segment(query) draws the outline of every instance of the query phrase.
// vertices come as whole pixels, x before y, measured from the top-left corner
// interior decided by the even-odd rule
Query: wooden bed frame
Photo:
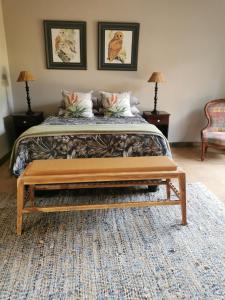
[[[24,213],[44,212],[57,212],[83,210],[89,210],[115,208],[139,207],[165,205],[181,205],[182,225],[187,225],[186,214],[186,183],[185,174],[170,158],[163,156],[155,156],[153,157],[129,157],[107,158],[69,159],[65,160],[61,159],[51,160],[35,160],[28,165],[24,172],[17,180],[17,235],[21,235],[22,229],[22,221]],[[166,185],[167,199],[158,201],[121,202],[100,204],[55,206],[37,207],[34,203],[34,190],[70,189],[94,188],[105,187],[118,187],[144,185],[154,185],[156,184]],[[179,191],[175,188],[170,179],[177,179],[179,184]],[[30,206],[25,206],[25,197],[26,191],[28,191]],[[170,200],[172,189],[179,200]]]

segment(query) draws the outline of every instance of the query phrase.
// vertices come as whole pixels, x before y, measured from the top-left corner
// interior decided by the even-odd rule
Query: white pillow
[[[133,92],[131,91],[127,91],[130,95],[130,103],[131,107],[134,105],[139,105],[140,103],[139,99],[131,93]]]
[[[92,98],[92,91],[87,93],[75,92],[71,92],[64,90],[62,90],[62,94],[65,105],[65,114],[66,116],[77,117],[85,117],[89,118],[94,116],[93,113],[92,109],[93,105]]]
[[[131,106],[131,111],[133,115],[141,115],[141,111],[134,105]]]
[[[121,117],[126,117],[124,116],[132,117],[133,115],[131,111],[130,100],[130,94],[129,92],[119,93],[112,93],[101,91],[102,101],[102,105],[104,110],[104,114],[108,116]]]

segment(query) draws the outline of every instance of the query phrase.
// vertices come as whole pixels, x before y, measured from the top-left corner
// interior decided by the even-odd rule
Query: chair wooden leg
[[[202,141],[201,148],[201,161],[204,161],[205,157],[205,153],[206,153],[208,147],[207,143],[206,143]]]
[[[23,215],[22,210],[23,212],[24,202],[24,185],[23,180],[20,179],[22,178],[18,178],[17,183],[17,231],[16,229],[17,235],[21,235],[22,231],[22,227]]]
[[[186,206],[186,177],[185,173],[180,173],[178,178],[179,184],[179,188],[181,204],[182,221],[182,225],[187,225],[187,221]]]

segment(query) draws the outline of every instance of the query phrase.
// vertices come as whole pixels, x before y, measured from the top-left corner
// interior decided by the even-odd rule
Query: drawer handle
[[[160,120],[160,119],[158,119],[157,121],[159,124]]]
[[[23,124],[26,124],[28,122],[25,120],[24,119]]]

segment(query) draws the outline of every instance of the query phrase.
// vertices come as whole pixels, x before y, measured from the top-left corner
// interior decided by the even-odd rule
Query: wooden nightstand
[[[32,114],[20,113],[12,115],[14,126],[16,138],[22,133],[29,128],[36,125],[37,125],[44,121],[43,112],[35,112]]]
[[[162,111],[159,111],[158,114],[154,114],[149,111],[144,111],[143,114],[143,118],[150,123],[154,125],[164,134],[166,138],[168,138],[169,122],[169,118],[170,114],[166,112]]]

